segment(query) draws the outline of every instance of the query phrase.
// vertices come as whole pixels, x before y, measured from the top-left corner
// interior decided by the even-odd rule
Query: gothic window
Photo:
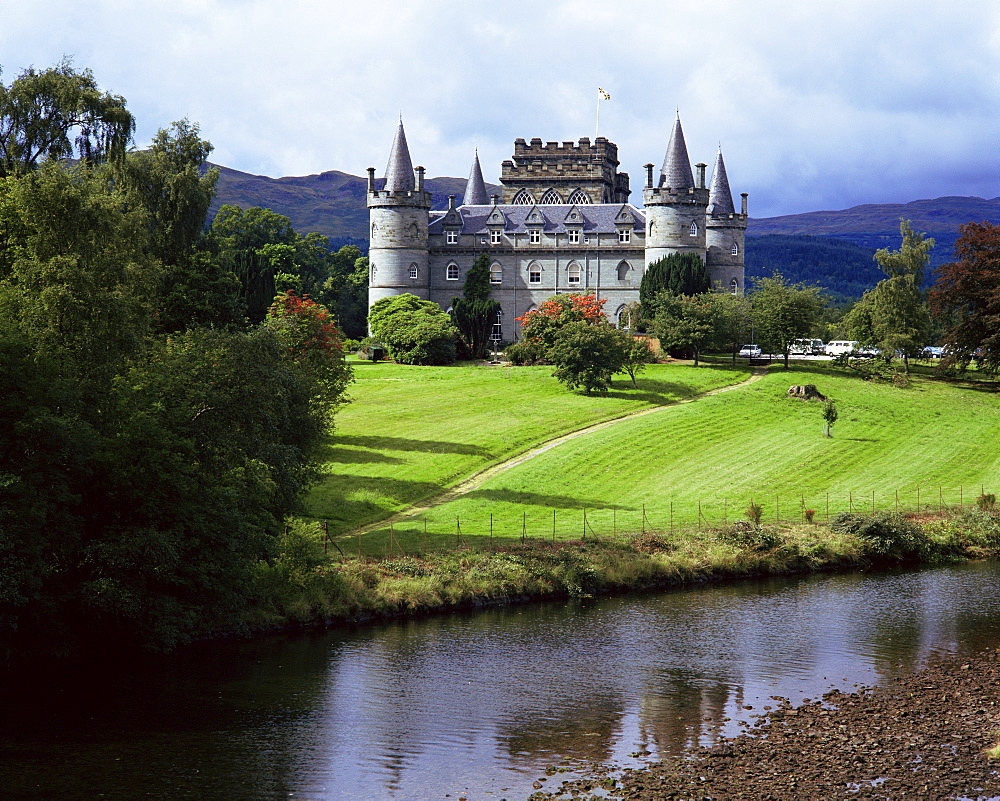
[[[539,244],[541,241],[541,233],[540,229],[529,229],[529,244]]]
[[[459,280],[459,269],[458,265],[453,262],[447,265],[446,272],[446,280]]]
[[[377,272],[377,268],[375,264],[374,263],[370,265],[371,278],[374,282]]]
[[[580,240],[580,231],[577,229],[570,229],[567,231],[568,243],[571,244],[579,244]]]
[[[411,223],[407,229],[407,233],[409,238],[413,239],[417,238],[418,234],[418,229],[416,223]]]
[[[631,239],[631,229],[618,229],[618,241],[623,244],[630,243]]]
[[[490,231],[490,244],[495,245],[501,244],[502,231],[494,229]]]
[[[498,342],[502,340],[502,327],[503,311],[498,309],[496,315],[493,326],[490,339],[494,342]]]
[[[557,205],[562,203],[562,199],[556,191],[552,189],[550,189],[544,193],[539,204]]]
[[[446,231],[446,244],[453,245],[458,243],[458,231]]]
[[[732,295],[737,295],[739,291],[739,284],[737,279],[733,278],[730,283],[730,291]]]
[[[628,274],[631,270],[631,265],[627,261],[623,260],[617,265],[617,277],[619,281],[628,280]]]
[[[698,226],[696,222],[692,222],[689,229],[689,236],[694,237],[698,236]]]
[[[649,222],[649,235],[652,236],[654,229],[655,225],[655,221],[651,219]]]
[[[570,196],[568,200],[568,204],[591,204],[591,198],[582,190],[576,189]]]
[[[731,255],[735,257],[739,255],[739,250],[738,243],[734,242],[731,249]]]
[[[526,190],[522,189],[516,193],[512,201],[512,205],[534,205],[534,200],[531,195]]]
[[[541,284],[541,267],[537,262],[533,262],[528,266],[529,284]]]
[[[567,269],[567,282],[571,285],[579,285],[581,282],[581,268],[579,264],[575,262],[572,262]]]
[[[494,262],[490,268],[490,284],[498,284],[502,283],[502,269],[501,265]]]
[[[377,236],[378,230],[378,224],[373,222],[371,225],[371,238],[373,239]]]
[[[409,279],[418,279],[418,268],[415,262],[409,266]]]
[[[626,329],[630,327],[630,315],[629,317],[627,306],[624,304],[619,306],[615,315],[617,323],[617,328]]]

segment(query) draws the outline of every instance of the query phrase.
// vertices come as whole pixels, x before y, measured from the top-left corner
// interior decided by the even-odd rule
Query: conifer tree
[[[469,357],[473,359],[484,358],[494,323],[501,304],[491,298],[490,276],[489,271],[490,259],[486,253],[478,257],[466,275],[462,298],[453,298],[451,304],[453,320],[459,331]]]

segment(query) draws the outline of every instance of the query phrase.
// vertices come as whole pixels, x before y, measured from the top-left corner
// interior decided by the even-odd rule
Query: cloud
[[[600,132],[616,142],[634,189],[642,185],[643,163],[661,164],[675,110],[680,109],[692,160],[711,163],[721,141],[734,192],[749,191],[752,215],[759,216],[944,195],[997,196],[996,139],[1000,65],[1000,8],[973,0],[806,3],[778,0],[750,3],[721,0],[700,6],[678,0],[636,0],[626,5],[588,0],[462,4],[440,0],[371,0],[360,5],[303,0],[95,0],[84,5],[66,0],[6,0],[0,36],[5,82],[26,66],[47,67],[69,53],[78,67],[91,68],[103,88],[126,97],[138,120],[137,144],[145,144],[157,130],[184,116],[198,123],[215,146],[214,160],[243,171],[278,176],[337,169],[360,175],[370,165],[383,168],[399,113],[404,119],[413,158],[433,175],[466,176],[477,146],[487,179],[495,181],[516,137],[567,140],[594,135],[597,86],[613,94],[600,108]]]

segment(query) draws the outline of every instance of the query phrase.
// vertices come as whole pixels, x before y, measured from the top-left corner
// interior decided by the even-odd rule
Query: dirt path
[[[353,536],[382,528],[391,522],[395,523],[422,513],[430,509],[448,502],[476,489],[489,480],[571,440],[643,416],[661,412],[714,395],[744,387],[761,379],[767,374],[767,368],[758,367],[746,380],[665,405],[642,409],[613,419],[590,425],[556,437],[530,450],[521,453],[486,469],[457,484],[444,492],[390,516],[362,527],[350,535]]]

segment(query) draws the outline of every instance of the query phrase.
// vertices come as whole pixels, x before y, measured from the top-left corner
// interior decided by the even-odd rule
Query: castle
[[[629,175],[619,171],[617,146],[603,137],[579,139],[579,143],[516,139],[514,157],[502,164],[502,194],[488,197],[477,153],[461,205],[450,195],[447,210],[431,211],[431,194],[424,189],[424,167],[413,168],[401,120],[398,127],[381,189],[376,187],[375,168],[368,168],[367,203],[370,215],[370,248],[369,305],[386,296],[410,293],[448,308],[453,298],[461,295],[465,274],[479,255],[489,253],[492,295],[502,306],[493,337],[511,342],[518,338],[516,319],[556,293],[591,293],[604,300],[608,317],[621,326],[627,303],[638,300],[641,277],[648,264],[672,253],[697,253],[704,261],[715,290],[738,294],[744,291],[744,250],[748,195],[742,194],[742,210],[736,213],[720,148],[709,187],[705,182],[706,163],[696,164],[697,179],[692,171],[679,117],[674,124],[658,181],[654,184],[653,164],[647,164],[642,209],[630,203]]]

